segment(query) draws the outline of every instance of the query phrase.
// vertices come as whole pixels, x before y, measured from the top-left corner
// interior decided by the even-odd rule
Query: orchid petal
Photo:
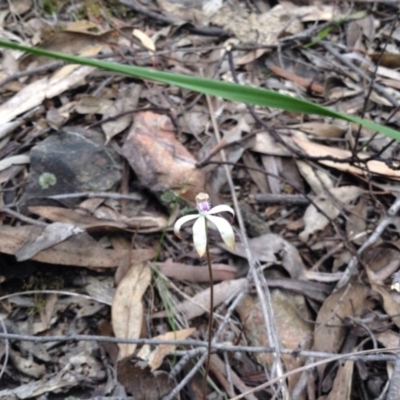
[[[177,220],[174,226],[174,232],[176,236],[181,237],[180,232],[182,225],[186,223],[199,217],[199,215],[197,214],[193,214],[191,215],[187,215],[182,217]]]
[[[202,257],[205,253],[206,252],[207,240],[206,221],[204,216],[199,216],[196,222],[194,223],[193,228],[193,238],[194,246],[196,249],[199,255],[199,257]]]
[[[213,224],[215,225],[215,226],[218,230],[225,244],[232,250],[234,250],[235,246],[235,239],[234,232],[232,227],[228,221],[221,217],[207,215],[204,217]]]
[[[234,210],[230,207],[226,205],[218,205],[214,207],[209,211],[208,210],[207,214],[214,214],[222,212],[229,212],[234,216],[235,214]]]

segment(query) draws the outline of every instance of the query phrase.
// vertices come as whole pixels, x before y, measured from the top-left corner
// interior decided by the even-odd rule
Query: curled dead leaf
[[[133,339],[139,338],[142,326],[143,316],[143,312],[142,297],[151,281],[151,272],[150,267],[146,264],[133,264],[119,284],[115,293],[111,310],[112,318],[112,324],[115,336],[120,338]],[[133,354],[137,346],[136,344],[119,344],[119,359],[122,359]]]

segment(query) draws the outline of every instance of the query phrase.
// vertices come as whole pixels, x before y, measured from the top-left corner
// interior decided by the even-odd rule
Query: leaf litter
[[[251,261],[236,224],[236,251],[229,251],[211,235],[211,256],[214,274],[216,350],[212,357],[209,392],[227,397],[272,398],[279,393],[293,399],[321,398],[334,399],[383,398],[397,376],[392,374],[393,354],[385,350],[399,345],[400,296],[393,276],[398,270],[398,217],[387,213],[398,197],[398,143],[357,126],[311,115],[298,115],[207,98],[182,89],[146,82],[5,50],[0,61],[0,286],[0,334],[49,338],[47,343],[33,343],[13,337],[10,348],[0,339],[0,398],[51,399],[54,392],[81,397],[201,398],[201,375],[195,365],[205,344],[210,292],[206,264],[196,256],[190,240],[176,241],[170,230],[178,216],[194,212],[194,195],[207,190],[214,204],[232,204],[231,189],[237,194],[249,239],[251,257],[258,260],[258,274],[270,295],[268,304],[277,341],[265,325],[265,311],[253,275],[248,274]],[[43,48],[254,85],[297,96],[400,129],[396,106],[400,96],[398,3],[357,1],[352,9],[346,2],[282,2],[198,1],[190,7],[183,1],[157,1],[151,6],[120,0],[117,6],[102,0],[71,7],[51,2],[50,9],[28,1],[12,1],[2,9],[1,38]],[[310,375],[299,372],[317,359],[326,360],[333,355],[372,349],[382,357],[371,360],[367,356],[321,365]],[[252,387],[269,381],[285,371],[292,375],[271,389],[247,393]],[[278,344],[283,371],[277,367],[273,344]],[[223,148],[234,187],[230,186],[223,163]],[[106,343],[107,338],[133,339],[132,343]],[[105,336],[103,341],[80,340],[95,335]],[[356,274],[346,279],[351,264],[356,265]],[[214,136],[216,129],[223,135],[220,143]],[[334,287],[344,279],[344,287]],[[61,335],[65,340],[50,340]]]

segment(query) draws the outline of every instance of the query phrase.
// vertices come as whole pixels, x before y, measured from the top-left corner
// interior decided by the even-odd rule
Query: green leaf
[[[25,46],[10,42],[0,40],[0,47],[3,47],[22,51],[40,56],[44,56],[61,60],[71,63],[96,67],[105,70],[138,78],[154,81],[176,86],[201,93],[221,97],[228,100],[240,102],[267,107],[276,108],[298,113],[313,114],[340,119],[345,121],[352,122],[381,133],[400,141],[400,132],[388,127],[356,116],[350,115],[333,110],[308,101],[264,89],[215,80],[155,70],[150,68],[146,68],[126,65],[102,60],[93,59],[32,47]]]

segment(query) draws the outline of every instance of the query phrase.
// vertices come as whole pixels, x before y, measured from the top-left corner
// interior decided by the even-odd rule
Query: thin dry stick
[[[188,351],[184,351],[184,354],[196,355],[198,353],[205,353],[207,345],[204,341],[196,340],[173,340],[151,339],[129,339],[110,337],[95,335],[72,335],[50,336],[37,336],[21,334],[0,333],[0,339],[17,340],[29,341],[34,343],[65,342],[94,341],[112,343],[139,344],[157,345],[166,344],[176,346],[199,346],[199,348]],[[253,346],[234,346],[230,343],[213,344],[212,349],[230,352],[257,352],[274,353],[275,349],[261,346],[257,347]],[[360,353],[353,353],[346,356],[345,358],[352,361],[375,362],[395,361],[395,356],[390,354],[375,355],[367,356],[356,356]],[[330,353],[281,348],[280,351],[283,354],[288,354],[294,356],[311,356],[317,358],[322,358],[327,359],[336,355]],[[173,350],[173,354],[181,354],[182,352]]]
[[[206,255],[209,274],[210,282],[210,300],[209,311],[208,334],[208,341],[207,356],[205,370],[204,378],[203,395],[204,400],[206,399],[207,395],[207,384],[210,367],[211,354],[212,346],[212,339],[213,317],[214,299],[213,274],[212,270],[210,253],[209,248],[208,239],[207,237],[206,251]],[[208,229],[206,223],[206,237]]]

